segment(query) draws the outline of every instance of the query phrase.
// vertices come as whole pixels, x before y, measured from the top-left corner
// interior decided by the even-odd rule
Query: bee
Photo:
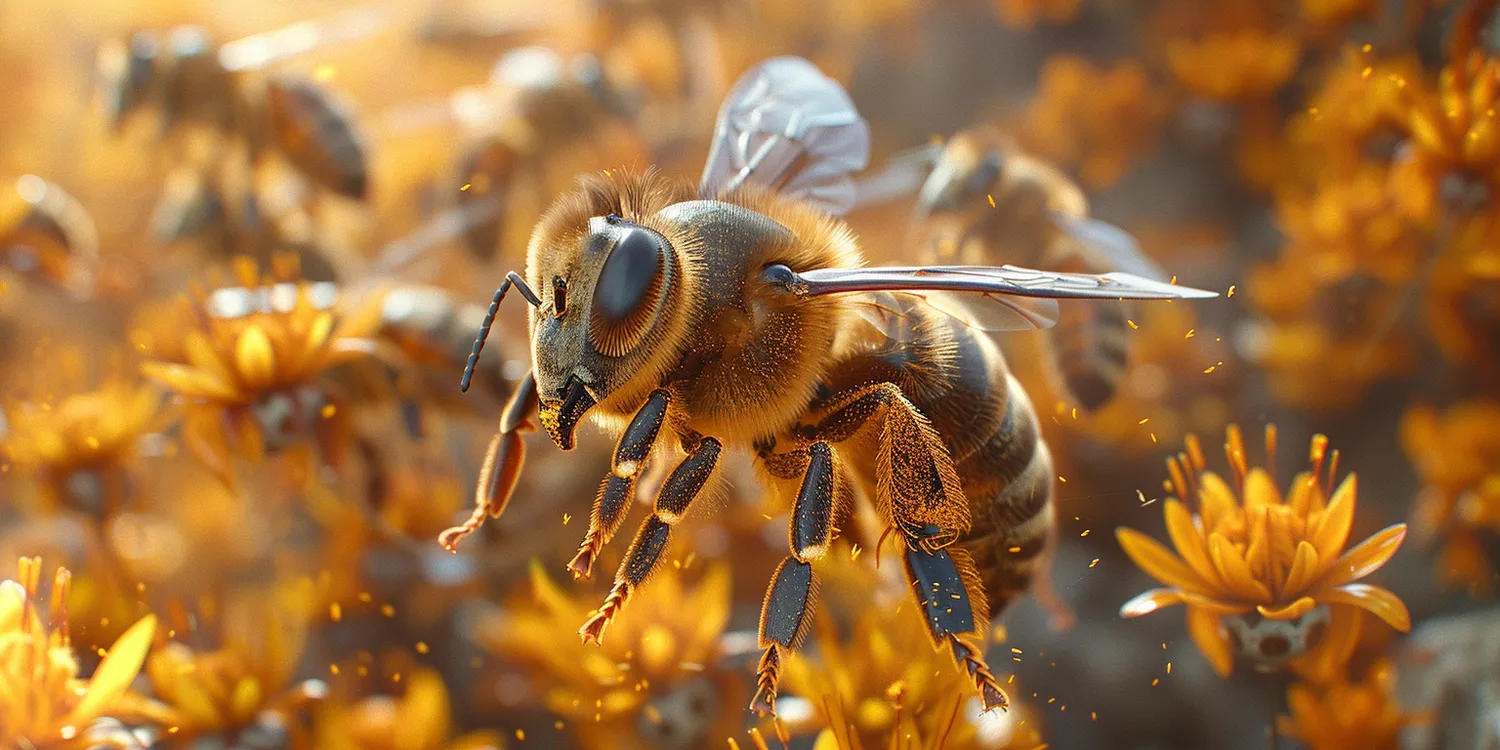
[[[610,150],[644,151],[618,127],[631,119],[639,106],[639,93],[610,78],[595,56],[583,52],[568,59],[546,47],[525,47],[508,52],[496,62],[487,85],[459,90],[451,101],[452,114],[468,136],[458,159],[457,206],[468,209],[491,201],[502,207],[524,182],[545,184],[546,163],[568,148],[600,136],[617,142]],[[483,261],[492,261],[500,245],[503,228],[503,211],[495,210],[486,221],[476,222],[465,234],[466,245],[472,256]]]
[[[291,74],[270,74],[254,81],[246,74],[322,45],[367,35],[380,25],[379,16],[364,9],[319,23],[305,22],[217,46],[203,27],[181,25],[164,34],[147,30],[139,31],[128,42],[106,41],[99,53],[100,105],[114,130],[120,130],[134,112],[153,105],[158,111],[163,135],[183,127],[196,127],[241,141],[254,165],[274,150],[314,183],[343,196],[363,200],[368,188],[367,150],[348,107],[314,82]]]
[[[783,661],[810,629],[818,561],[827,555],[855,490],[864,491],[894,538],[935,647],[947,649],[975,685],[987,710],[1008,704],[982,653],[989,620],[1026,589],[1052,521],[1052,468],[1033,408],[986,331],[1045,327],[1056,317],[1056,298],[1161,299],[1217,296],[1121,273],[1086,275],[989,266],[864,267],[854,232],[838,218],[857,198],[851,175],[868,163],[870,133],[844,89],[805,59],[781,56],[752,67],[732,88],[719,114],[709,157],[696,190],[654,171],[590,176],[543,215],[530,241],[525,276],[512,270],[497,289],[468,361],[477,362],[497,308],[513,287],[528,301],[532,367],[505,409],[480,474],[473,517],[439,537],[447,549],[506,507],[523,463],[521,433],[540,426],[559,449],[570,450],[585,416],[619,436],[611,464],[594,501],[587,534],[569,569],[588,578],[601,549],[621,527],[635,483],[655,451],[676,446],[684,455],[668,474],[624,558],[604,603],[579,630],[584,640],[599,640],[614,617],[660,564],[673,530],[711,479],[725,450],[749,451],[771,491],[790,502],[789,554],[772,575],[761,614],[755,712],[772,714]]]
[[[961,133],[948,141],[918,195],[918,216],[928,221],[927,256],[930,262],[981,264],[1009,264],[1094,274],[1118,270],[1159,281],[1166,276],[1146,257],[1132,237],[1116,227],[1088,216],[1088,202],[1081,189],[1055,168],[1023,152],[1001,134],[982,128]],[[1128,304],[1062,305],[1058,323],[1048,340],[1051,379],[1088,411],[1098,410],[1115,395],[1128,363]]]

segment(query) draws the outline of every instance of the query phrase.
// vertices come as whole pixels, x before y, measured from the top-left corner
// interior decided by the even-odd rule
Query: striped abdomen
[[[1125,302],[1099,301],[1064,301],[1060,304],[1058,323],[1048,332],[1052,378],[1085,410],[1093,411],[1107,403],[1116,393],[1128,363],[1129,332],[1127,319],[1129,307]],[[1115,269],[1071,238],[1060,237],[1043,266],[1048,270],[1090,273],[1104,273]]]
[[[1053,467],[1029,398],[1010,374],[998,347],[988,336],[922,306],[905,306],[892,295],[881,301],[889,307],[905,307],[903,319],[887,331],[887,341],[838,365],[834,387],[847,387],[849,383],[886,380],[896,383],[910,402],[930,420],[950,452],[970,509],[972,527],[958,542],[970,551],[982,576],[993,616],[1022,594],[1041,564],[1052,524]]]

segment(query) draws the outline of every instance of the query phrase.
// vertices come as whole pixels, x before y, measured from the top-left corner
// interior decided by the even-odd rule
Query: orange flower
[[[1405,726],[1422,721],[1422,717],[1403,714],[1395,695],[1396,677],[1390,664],[1383,662],[1376,665],[1362,682],[1341,681],[1327,685],[1294,684],[1288,690],[1286,699],[1292,715],[1277,717],[1278,731],[1306,744],[1310,750],[1397,750],[1402,747],[1399,735]]]
[[[128,689],[139,672],[155,632],[155,617],[146,616],[125,632],[105,654],[91,680],[78,678],[79,665],[73,651],[64,607],[71,575],[60,567],[55,577],[49,622],[44,624],[35,598],[41,570],[40,558],[22,558],[19,565],[19,580],[0,581],[0,698],[0,747],[63,750],[90,747],[128,747],[116,737],[99,735],[92,727],[100,718],[136,718],[148,704]]]
[[[1455,406],[1440,414],[1431,406],[1415,406],[1406,413],[1401,426],[1402,444],[1424,485],[1414,510],[1413,524],[1420,540],[1441,540],[1440,568],[1447,579],[1466,583],[1483,591],[1492,587],[1495,563],[1485,552],[1484,537],[1500,534],[1500,404],[1489,401],[1468,401]]]
[[[1018,699],[1004,711],[983,712],[969,680],[943,653],[908,647],[929,638],[919,609],[902,604],[908,593],[897,580],[872,567],[869,557],[853,561],[848,549],[840,548],[820,561],[827,589],[859,593],[857,599],[833,595],[814,620],[814,642],[787,661],[783,684],[787,695],[777,704],[788,729],[796,734],[818,730],[814,750],[892,747],[1007,750],[1033,750],[1043,743],[1039,715]],[[852,624],[843,636],[834,622],[842,614],[840,604],[851,609]]]
[[[1402,92],[1401,126],[1408,136],[1409,147],[1391,171],[1391,186],[1403,209],[1414,219],[1435,225],[1442,215],[1461,218],[1489,205],[1500,184],[1500,121],[1496,121],[1496,105],[1500,95],[1500,60],[1490,57],[1478,43],[1478,31],[1494,7],[1493,1],[1471,2],[1458,17],[1449,44],[1447,61],[1434,82],[1422,76],[1397,80]]]
[[[119,510],[125,499],[124,472],[135,458],[139,438],[157,428],[160,398],[154,388],[132,384],[120,379],[107,380],[97,390],[69,395],[54,403],[32,401],[10,404],[6,410],[7,429],[0,429],[0,446],[23,474],[36,477],[46,489],[49,499],[104,516]],[[86,482],[75,481],[80,473],[88,473],[95,481]]]
[[[481,731],[455,738],[451,736],[453,723],[448,689],[441,675],[433,669],[409,664],[409,668],[394,673],[396,684],[401,690],[398,696],[377,695],[355,702],[331,702],[319,713],[314,732],[318,750],[499,750],[505,746],[496,732]]]
[[[234,737],[263,724],[283,722],[305,711],[327,691],[325,687],[313,680],[289,686],[293,675],[299,667],[311,614],[312,582],[282,584],[265,591],[253,591],[230,599],[217,615],[220,649],[199,652],[178,641],[169,642],[153,653],[145,668],[157,696],[167,705],[166,715],[181,738]]]
[[[1167,586],[1142,593],[1121,607],[1122,617],[1137,617],[1174,604],[1186,604],[1189,635],[1221,677],[1231,674],[1236,648],[1262,669],[1279,669],[1298,657],[1342,663],[1358,638],[1358,608],[1369,610],[1400,631],[1408,631],[1411,619],[1403,602],[1388,590],[1358,581],[1386,564],[1407,533],[1404,523],[1390,526],[1345,553],[1356,502],[1356,477],[1351,473],[1329,497],[1339,453],[1334,451],[1326,487],[1319,481],[1328,440],[1315,435],[1311,447],[1312,471],[1297,474],[1285,499],[1267,469],[1249,467],[1240,431],[1231,425],[1225,446],[1239,492],[1216,473],[1206,471],[1201,447],[1194,436],[1186,441],[1187,452],[1167,462],[1172,478],[1167,486],[1181,498],[1196,500],[1196,514],[1176,497],[1165,502],[1166,526],[1179,555],[1139,531],[1121,527],[1116,534],[1125,552],[1140,568]],[[1267,454],[1274,455],[1275,429],[1267,427]],[[1245,617],[1253,612],[1260,616],[1254,624]]]
[[[722,668],[721,635],[730,615],[730,570],[722,564],[711,564],[693,587],[687,584],[684,566],[664,566],[611,626],[608,638],[595,647],[572,635],[593,611],[599,596],[591,591],[569,596],[534,561],[531,567],[532,597],[479,624],[478,640],[490,651],[529,663],[549,710],[565,719],[584,748],[658,748],[669,735],[689,746],[703,746],[738,729],[748,697],[742,673]]]
[[[188,403],[183,428],[185,445],[213,471],[227,476],[231,437],[237,439],[243,455],[257,460],[265,451],[298,442],[315,431],[323,420],[343,419],[329,397],[317,388],[319,376],[336,365],[368,357],[377,345],[370,339],[378,332],[383,294],[370,294],[336,324],[331,286],[302,283],[275,283],[270,278],[259,284],[253,263],[238,265],[241,286],[222,289],[200,300],[195,311],[196,326],[184,334],[182,350],[187,362],[150,361],[141,370]]]
[[[1098,188],[1110,185],[1122,176],[1137,158],[1153,149],[1159,130],[1170,110],[1165,96],[1152,84],[1143,65],[1133,60],[1102,69],[1081,58],[1067,55],[1049,57],[1042,71],[1039,90],[1024,114],[1020,130],[1024,147],[1040,157],[1063,167],[1076,169],[1087,187]]]
[[[1166,54],[1169,68],[1183,86],[1196,95],[1219,101],[1237,101],[1267,96],[1283,86],[1296,70],[1302,53],[1300,40],[1290,34],[1252,29],[1241,29],[1210,34],[1198,39],[1174,38],[1167,43]]]

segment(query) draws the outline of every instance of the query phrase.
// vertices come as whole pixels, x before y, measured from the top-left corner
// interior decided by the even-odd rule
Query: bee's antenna
[[[479,329],[474,345],[468,357],[460,385],[461,391],[465,393],[469,389],[474,371],[501,303],[512,286],[516,287],[524,298],[534,307],[540,307],[541,301],[521,276],[511,270],[496,291]]]

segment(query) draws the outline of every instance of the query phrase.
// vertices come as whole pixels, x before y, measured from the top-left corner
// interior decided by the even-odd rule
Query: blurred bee
[[[1024,153],[997,132],[977,128],[949,139],[919,194],[918,213],[927,222],[929,262],[973,264],[1009,264],[1095,274],[1118,270],[1160,281],[1166,276],[1145,256],[1133,238],[1116,227],[1088,217],[1088,203],[1082,191],[1057,169]],[[1052,379],[1084,409],[1094,411],[1109,401],[1117,391],[1128,362],[1127,304],[1062,305],[1057,326],[1048,340]]]
[[[982,656],[990,616],[1025,591],[1052,522],[1050,458],[1031,406],[986,331],[1050,325],[1057,297],[1162,299],[1216,295],[1119,273],[1083,275],[986,266],[865,267],[851,229],[837,218],[857,200],[851,175],[868,162],[869,130],[844,90],[805,59],[786,57],[764,61],[739,79],[721,110],[706,168],[696,191],[653,171],[587,177],[577,191],[559,199],[537,225],[529,247],[526,277],[511,271],[496,292],[469,361],[476,364],[495,311],[513,286],[528,300],[533,369],[512,396],[489,449],[470,521],[440,536],[447,549],[505,508],[523,465],[521,434],[539,423],[559,449],[573,449],[575,431],[586,414],[619,436],[611,467],[596,496],[587,534],[569,569],[588,578],[600,551],[621,525],[636,483],[653,452],[678,447],[686,456],[670,471],[622,563],[606,600],[579,632],[586,639],[596,639],[660,563],[674,526],[687,514],[727,449],[751,451],[772,491],[791,500],[790,552],[773,575],[762,610],[756,712],[772,712],[783,661],[808,630],[816,591],[814,564],[827,555],[855,487],[866,492],[894,537],[935,646],[948,649],[990,709],[1008,702]]]
[[[477,222],[464,234],[468,250],[477,260],[492,261],[501,242],[505,206],[521,184],[546,185],[547,166],[567,149],[600,139],[602,149],[619,159],[644,158],[645,150],[625,125],[639,107],[639,93],[609,78],[595,56],[580,53],[569,59],[546,47],[527,47],[509,52],[496,62],[487,85],[465,88],[456,93],[450,103],[452,114],[466,135],[457,166],[456,203],[464,209],[492,201],[501,206],[486,221]]]
[[[241,140],[254,165],[274,150],[317,185],[349,198],[363,199],[367,191],[367,168],[364,144],[349,110],[331,94],[310,81],[288,74],[272,74],[253,80],[246,74],[326,44],[366,36],[380,25],[379,16],[364,9],[320,22],[304,22],[217,46],[203,27],[181,25],[164,34],[147,30],[136,32],[128,42],[113,39],[102,46],[98,59],[101,107],[117,132],[134,112],[149,106],[158,110],[160,132],[165,134],[183,127],[195,127]]]

